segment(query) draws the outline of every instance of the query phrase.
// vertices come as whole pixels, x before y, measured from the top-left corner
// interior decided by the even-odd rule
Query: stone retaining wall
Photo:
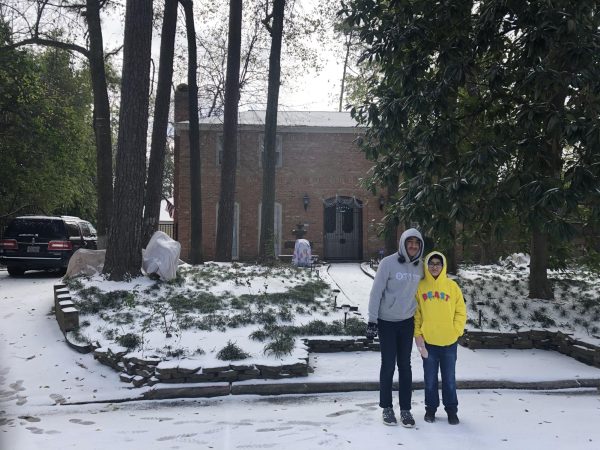
[[[585,364],[600,368],[600,347],[575,339],[569,335],[559,331],[555,332],[546,330],[531,330],[529,331],[521,331],[513,333],[501,333],[481,331],[468,331],[459,339],[459,343],[471,349],[503,349],[507,348],[522,349],[534,349],[552,350],[571,357]]]
[[[136,356],[131,356],[126,349],[115,350],[108,348],[96,348],[93,353],[95,359],[119,372],[121,381],[131,383],[136,387],[144,385],[154,385],[158,383],[208,383],[231,382],[253,379],[277,379],[301,377],[306,377],[311,370],[308,364],[308,358],[302,359],[298,363],[273,366],[257,364],[228,363],[224,362],[222,366],[214,367],[201,367],[199,362],[191,360],[163,360],[155,357],[143,358]]]
[[[58,284],[54,286],[55,314],[58,323],[61,330],[64,334],[69,331],[76,330],[79,326],[79,310],[77,309],[72,301],[68,288],[63,284]]]
[[[338,340],[331,340],[322,338],[318,339],[306,338],[303,341],[311,353],[322,353],[343,352],[366,351],[379,351],[380,347],[379,342],[365,338],[358,338]]]

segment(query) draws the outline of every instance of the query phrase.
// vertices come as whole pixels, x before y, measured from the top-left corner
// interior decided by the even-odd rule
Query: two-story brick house
[[[359,150],[355,140],[361,133],[347,112],[291,112],[279,111],[278,116],[277,143],[276,197],[274,224],[276,236],[275,254],[290,254],[295,237],[292,231],[301,223],[306,231],[305,238],[311,242],[313,253],[326,260],[363,260],[377,254],[383,243],[377,235],[377,225],[383,217],[379,193],[375,196],[361,187],[359,180],[367,175],[371,165]],[[262,171],[261,156],[264,133],[264,111],[249,111],[239,113],[238,146],[238,160],[236,178],[234,240],[232,251],[234,259],[251,260],[257,258],[260,229],[260,218],[262,187]],[[203,234],[203,252],[206,260],[213,259],[215,252],[222,150],[222,118],[201,119],[200,134]],[[177,88],[175,106],[175,174],[174,191],[176,239],[182,244],[182,259],[187,260],[190,247],[190,194],[188,121],[187,116],[187,87],[183,85]]]

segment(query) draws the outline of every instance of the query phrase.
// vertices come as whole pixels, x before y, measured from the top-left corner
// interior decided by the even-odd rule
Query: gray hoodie
[[[423,265],[421,259],[423,251],[423,240],[420,232],[412,227],[401,234],[399,245],[399,252],[388,256],[382,259],[379,265],[370,294],[368,313],[368,321],[377,323],[377,319],[388,321],[400,321],[413,317],[417,306],[415,296],[419,282],[423,277]],[[411,261],[406,251],[405,242],[409,237],[417,237],[421,242],[421,249],[417,256]],[[405,262],[398,262],[402,258]]]

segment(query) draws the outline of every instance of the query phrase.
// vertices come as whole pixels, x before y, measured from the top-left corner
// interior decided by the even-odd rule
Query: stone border
[[[94,358],[101,363],[110,367],[120,373],[120,380],[132,384],[136,387],[146,386],[152,386],[158,383],[172,384],[191,383],[228,383],[253,379],[278,379],[302,377],[306,377],[311,370],[308,364],[308,358],[302,358],[299,363],[273,366],[258,364],[228,363],[224,361],[222,366],[214,367],[201,367],[199,363],[195,364],[193,360],[173,360],[165,361],[155,357],[142,358],[130,355],[127,349],[117,350],[97,347],[94,351]]]
[[[54,287],[54,299],[55,315],[60,328],[65,336],[68,331],[72,331],[79,328],[79,311],[75,306],[71,298],[69,290],[65,284],[56,284]]]
[[[600,347],[583,341],[572,338],[569,334],[566,334],[559,331],[555,332],[547,330],[531,330],[527,331],[520,331],[512,333],[507,333],[480,331],[466,331],[464,335],[458,340],[460,344],[471,349],[535,349],[552,350],[573,358],[582,363],[595,367],[600,368]]]
[[[318,339],[304,338],[303,340],[308,349],[309,353],[324,353],[343,352],[366,351],[380,351],[380,345],[378,340],[373,340],[361,337],[361,338],[346,339],[340,340],[332,340],[320,338]]]

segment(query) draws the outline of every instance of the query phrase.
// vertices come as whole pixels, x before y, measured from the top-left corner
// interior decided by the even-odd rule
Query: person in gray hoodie
[[[423,265],[421,259],[424,243],[420,232],[412,227],[400,235],[399,251],[382,259],[379,265],[370,294],[366,338],[373,339],[379,334],[381,357],[380,380],[380,400],[379,405],[383,410],[383,422],[387,425],[397,425],[398,423],[394,414],[392,399],[392,385],[396,364],[399,372],[399,397],[401,422],[404,427],[413,427],[415,422],[411,412],[412,381],[411,356],[414,327],[414,316],[417,305],[415,296],[419,282],[423,277]]]

